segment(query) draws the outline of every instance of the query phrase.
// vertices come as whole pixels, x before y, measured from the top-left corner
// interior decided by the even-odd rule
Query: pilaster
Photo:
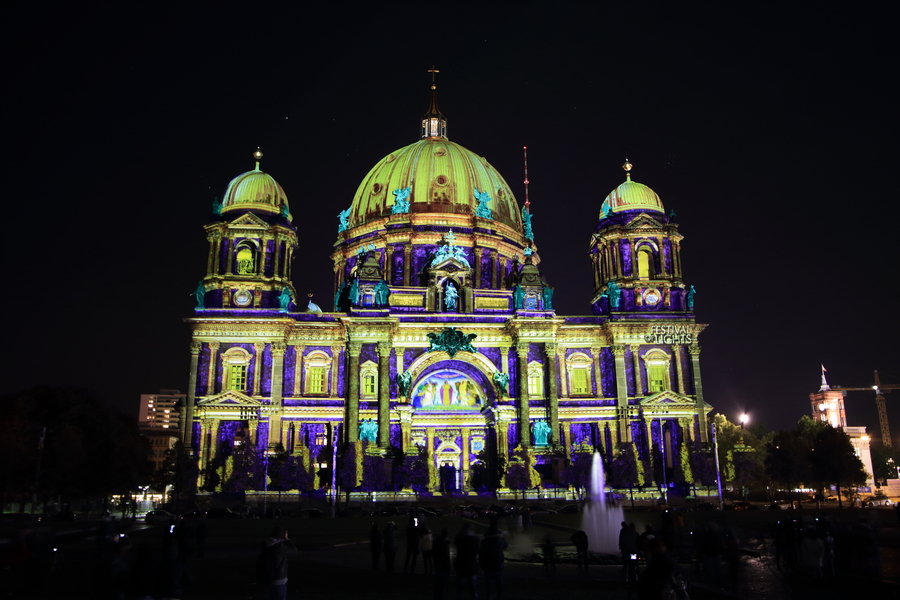
[[[352,342],[348,346],[348,380],[347,385],[348,391],[346,403],[347,409],[347,430],[345,434],[347,442],[356,442],[359,438],[359,363],[362,343]]]
[[[624,345],[617,344],[612,346],[612,350],[614,355],[616,368],[616,387],[617,409],[616,414],[619,426],[620,435],[622,435],[620,442],[631,442],[630,428],[628,426],[628,406],[627,383],[625,364],[625,354],[626,350]]]
[[[255,397],[260,395],[260,386],[262,370],[264,366],[263,354],[265,347],[265,343],[254,343],[255,354],[254,359],[253,394]]]
[[[548,389],[548,408],[551,432],[548,441],[552,445],[557,445],[559,441],[559,410],[557,380],[558,372],[557,360],[558,346],[556,343],[547,343],[545,346],[545,354],[548,364],[548,372],[549,382]]]
[[[202,343],[196,340],[192,340],[190,344],[191,364],[190,368],[188,388],[185,403],[181,410],[179,422],[181,443],[184,448],[190,448],[192,444],[193,425],[199,357],[202,347]]]
[[[378,396],[378,443],[380,448],[388,448],[390,445],[390,373],[389,366],[391,350],[391,342],[378,342],[377,347],[377,351],[379,358],[379,374],[378,381],[379,385]]]
[[[218,362],[217,355],[220,344],[221,343],[213,341],[208,343],[210,353],[207,376],[207,384],[206,395],[211,396],[216,393],[215,376]]]
[[[708,444],[708,432],[706,412],[703,397],[702,385],[699,360],[700,348],[699,344],[692,344],[687,347],[691,358],[692,375],[695,393],[696,408],[697,412],[701,443]]]
[[[523,448],[529,448],[531,444],[530,415],[529,400],[527,380],[528,375],[527,370],[528,355],[530,344],[524,342],[516,344],[516,349],[518,357],[519,385],[518,396],[519,394],[519,412],[518,416],[519,436],[519,441]]]
[[[644,392],[643,383],[641,373],[639,352],[640,350],[640,345],[634,344],[630,346],[632,354],[633,369],[634,375],[636,393],[637,397],[644,397]]]

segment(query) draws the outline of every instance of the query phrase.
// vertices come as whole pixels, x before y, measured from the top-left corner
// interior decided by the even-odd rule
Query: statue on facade
[[[611,208],[609,204],[608,200],[604,200],[604,201],[601,207],[599,218],[601,220],[607,218],[611,213]]]
[[[397,189],[392,192],[395,197],[395,202],[391,210],[391,214],[410,213],[410,202],[408,199],[411,193],[411,187],[401,189]]]
[[[459,351],[466,351],[474,354],[478,351],[473,347],[471,343],[477,336],[477,334],[465,334],[453,327],[447,327],[439,334],[432,332],[427,334],[430,341],[430,345],[429,352],[436,351],[446,351],[452,359]]]
[[[341,212],[337,215],[339,221],[338,233],[341,233],[349,228],[349,218],[352,206]]]
[[[686,305],[688,310],[692,310],[694,307],[694,297],[696,293],[695,287],[692,284],[687,294]]]
[[[380,280],[375,287],[375,304],[379,306],[383,306],[388,304],[388,299],[391,293],[389,287],[384,280]]]
[[[549,444],[548,440],[551,429],[549,425],[543,420],[536,420],[533,425],[533,435],[534,445],[539,446],[545,446]]]
[[[377,438],[379,426],[376,422],[371,419],[367,419],[362,421],[359,425],[359,439],[362,441],[377,442]]]
[[[281,217],[287,220],[289,220],[291,215],[287,203],[286,203],[282,205],[281,210]]]
[[[621,290],[615,282],[616,281],[610,281],[607,285],[606,291],[601,296],[608,297],[610,308],[617,309],[619,308],[621,294]]]
[[[280,306],[280,310],[283,312],[287,312],[290,304],[293,299],[290,289],[288,287],[284,287],[278,298]]]
[[[457,306],[458,291],[452,281],[447,284],[445,289],[444,298],[444,304],[446,310],[456,310]]]
[[[397,377],[398,392],[400,396],[404,397],[408,397],[411,390],[412,382],[412,374],[409,370],[405,371]]]
[[[508,373],[498,372],[493,373],[493,380],[496,385],[501,396],[508,396],[509,375]]]
[[[545,284],[543,288],[542,294],[543,298],[543,310],[553,310],[553,301],[554,289],[550,287]]]
[[[214,197],[212,204],[212,215],[222,215],[223,204],[222,202],[218,202],[218,198]]]
[[[346,282],[343,282],[340,287],[335,294],[334,299],[334,309],[336,312],[340,310],[340,301],[343,294],[347,286]]]
[[[522,309],[524,305],[525,292],[521,285],[517,285],[514,289],[513,293],[514,303],[514,309]]]
[[[474,196],[478,203],[475,211],[475,215],[482,218],[492,219],[492,210],[486,205],[492,200],[487,192],[480,192],[476,187],[474,191]]]
[[[349,296],[349,300],[351,305],[358,305],[359,301],[359,286],[358,279],[353,279],[350,286]]]
[[[533,216],[529,209],[522,212],[524,234],[527,239],[534,241],[534,236],[532,228],[532,218]]]
[[[201,310],[205,309],[205,298],[206,292],[205,287],[202,281],[199,281],[194,293],[195,298],[197,303],[196,308],[197,310]]]

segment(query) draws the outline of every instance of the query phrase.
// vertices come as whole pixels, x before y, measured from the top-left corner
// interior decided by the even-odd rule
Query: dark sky
[[[394,3],[319,3],[314,10],[221,9],[213,4],[160,11],[158,5],[5,4],[2,15],[5,265],[1,394],[43,384],[96,388],[113,404],[135,414],[139,394],[186,386],[189,362],[187,325],[195,283],[205,274],[206,242],[202,226],[231,178],[253,167],[251,153],[259,145],[266,154],[261,167],[283,184],[300,238],[293,283],[326,307],[332,297],[330,251],[336,237],[337,213],[348,206],[360,181],[380,158],[418,139],[420,118],[428,106],[429,66],[437,65],[440,108],[448,116],[448,138],[489,159],[523,202],[522,146],[528,145],[535,236],[559,314],[588,313],[592,279],[586,252],[603,198],[624,179],[621,167],[626,152],[635,166],[634,179],[653,188],[681,223],[684,279],[697,287],[697,320],[710,325],[701,337],[705,399],[734,420],[744,410],[773,429],[788,428],[809,411],[808,394],[818,389],[820,362],[835,385],[867,386],[878,368],[885,383],[900,384],[897,157],[896,50],[889,12],[728,6],[592,8],[541,3],[431,5]],[[879,436],[873,393],[855,393],[847,399],[848,420]],[[900,391],[887,396],[896,444],[900,441]]]

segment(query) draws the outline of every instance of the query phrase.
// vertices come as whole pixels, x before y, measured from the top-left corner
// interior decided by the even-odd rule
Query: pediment
[[[452,257],[448,257],[442,261],[434,264],[428,269],[432,271],[438,271],[446,273],[456,273],[463,272],[467,273],[471,271],[471,267],[468,265]]]
[[[248,396],[241,392],[233,390],[227,390],[216,395],[211,396],[198,402],[198,406],[208,407],[215,406],[233,407],[236,406],[248,406],[257,407],[263,405],[260,401]]]
[[[641,213],[625,225],[625,229],[660,229],[664,226],[658,221],[644,213]]]
[[[244,227],[249,226],[267,228],[269,225],[259,217],[251,213],[245,213],[229,223],[229,226],[242,226]]]
[[[647,397],[640,401],[641,407],[646,407],[685,406],[696,406],[695,400],[687,396],[682,395],[670,390],[665,390]]]

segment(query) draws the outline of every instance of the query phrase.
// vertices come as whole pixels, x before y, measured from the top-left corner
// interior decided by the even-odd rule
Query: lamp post
[[[719,509],[723,510],[722,488],[720,467],[715,423],[711,423],[711,431],[713,442],[713,450],[715,465],[718,497],[719,503]]]
[[[749,420],[749,416],[745,413],[743,413],[740,417],[740,422],[742,431],[744,429],[745,425]]]

